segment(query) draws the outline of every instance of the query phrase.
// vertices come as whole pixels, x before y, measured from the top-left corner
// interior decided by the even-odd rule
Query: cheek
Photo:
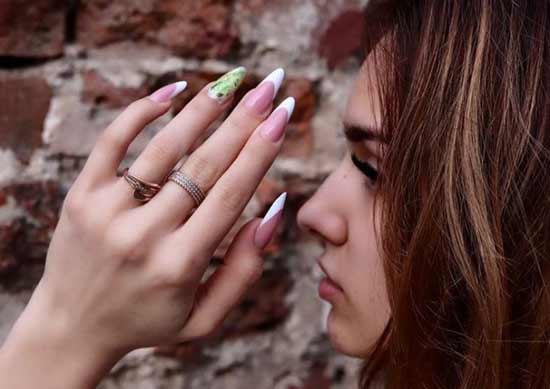
[[[366,188],[362,188],[361,197],[350,202],[354,207],[354,212],[348,214],[349,237],[343,255],[344,268],[342,273],[346,295],[345,303],[333,309],[327,323],[327,329],[336,344],[340,344],[341,350],[347,348],[348,354],[360,357],[368,355],[370,349],[382,333],[390,315],[389,305],[382,262],[379,249],[375,235],[375,222],[379,226],[379,216],[373,216],[372,208],[373,204]]]
[[[355,332],[361,337],[363,346],[367,348],[371,346],[379,337],[382,333],[390,315],[389,301],[388,301],[383,264],[375,243],[374,236],[370,235],[363,239],[363,246],[361,250],[357,250],[357,255],[350,257],[351,261],[350,268],[354,270],[349,274],[349,289],[350,311],[353,321],[356,325]]]

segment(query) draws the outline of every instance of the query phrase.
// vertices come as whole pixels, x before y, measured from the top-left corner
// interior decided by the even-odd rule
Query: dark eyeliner
[[[351,158],[356,167],[370,179],[375,183],[378,177],[378,172],[368,163],[359,160],[354,153],[351,153]]]

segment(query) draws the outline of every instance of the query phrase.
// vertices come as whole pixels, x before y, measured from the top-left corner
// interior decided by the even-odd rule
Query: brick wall
[[[317,297],[317,281],[321,274],[313,263],[321,247],[298,230],[295,221],[296,211],[340,159],[344,144],[335,135],[351,82],[358,67],[358,38],[362,23],[360,11],[367,0],[0,0],[0,207],[0,342],[5,337],[41,275],[48,244],[56,224],[61,203],[102,129],[130,102],[169,82],[184,79],[189,82],[189,89],[176,99],[173,112],[144,130],[134,142],[121,169],[130,164],[151,137],[206,83],[239,64],[250,69],[241,95],[276,67],[283,66],[288,76],[277,102],[289,94],[297,97],[297,106],[282,152],[245,211],[241,220],[222,245],[211,262],[214,267],[237,229],[251,217],[263,215],[278,193],[288,191],[284,224],[267,250],[264,276],[238,308],[228,317],[219,333],[210,339],[170,349],[142,349],[131,353],[118,364],[100,387],[105,388],[241,388],[321,389],[355,387],[358,362],[333,352],[325,334],[324,319],[328,307]]]

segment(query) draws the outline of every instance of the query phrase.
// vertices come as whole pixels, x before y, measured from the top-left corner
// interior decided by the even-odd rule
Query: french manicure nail
[[[244,79],[246,72],[246,67],[241,66],[227,73],[222,76],[212,84],[208,91],[208,96],[217,101],[222,103],[230,97],[239,87]]]
[[[278,224],[282,217],[282,213],[286,199],[288,193],[284,192],[275,200],[262,220],[255,233],[254,240],[254,245],[260,249],[263,249],[269,242],[272,238]]]
[[[265,79],[260,82],[259,86],[263,86],[262,85],[270,82],[273,83],[274,87],[274,97],[276,96],[280,88],[285,77],[285,72],[283,68],[278,68],[269,74]]]
[[[148,97],[158,103],[163,103],[168,101],[172,99],[184,90],[186,89],[187,85],[187,81],[181,81],[163,87],[158,90]]]
[[[282,102],[274,111],[266,121],[261,125],[261,134],[274,143],[278,142],[284,133],[287,124],[294,110],[295,104],[295,100],[293,97],[289,97]]]
[[[265,112],[269,108],[281,85],[285,74],[283,68],[278,68],[266,77],[247,97],[245,103],[246,107],[255,111],[256,113],[261,114]]]

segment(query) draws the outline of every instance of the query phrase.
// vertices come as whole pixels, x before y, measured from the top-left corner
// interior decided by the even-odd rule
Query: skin
[[[275,143],[262,130],[286,127],[278,109],[270,114],[275,87],[272,82],[248,93],[214,134],[190,154],[181,168],[208,196],[194,212],[194,200],[179,186],[169,180],[146,205],[133,198],[133,190],[123,177],[116,177],[117,169],[133,139],[150,122],[168,111],[171,104],[144,98],[130,105],[100,136],[85,165],[66,197],[47,255],[45,271],[27,306],[15,324],[0,351],[0,373],[3,388],[95,388],[101,379],[123,355],[136,348],[184,342],[210,335],[263,272],[262,247],[257,247],[254,237],[261,220],[256,218],[242,226],[229,247],[222,266],[203,284],[202,277],[215,250],[236,222],[281,149],[285,134]],[[166,127],[155,136],[130,167],[130,172],[145,181],[160,182],[190,149],[198,137],[230,104],[232,97],[222,103],[208,96],[208,84]],[[269,94],[268,108],[255,93]]]
[[[167,182],[149,203],[143,204],[133,197],[133,189],[116,172],[131,142],[146,125],[169,110],[170,102],[161,103],[145,98],[130,105],[102,134],[80,174],[67,195],[47,254],[45,271],[28,304],[0,349],[0,374],[4,386],[15,389],[40,388],[94,388],[122,356],[136,348],[179,343],[207,336],[215,331],[262,273],[261,248],[254,244],[254,236],[261,221],[258,217],[243,226],[230,245],[223,264],[205,283],[200,283],[213,253],[237,220],[281,149],[284,136],[274,143],[260,131],[275,124],[263,126],[272,109],[255,109],[246,103],[254,100],[250,91],[219,129],[187,158],[182,168],[208,195],[198,209],[189,195],[173,182]],[[367,179],[352,163],[348,155],[298,213],[298,224],[319,234],[327,250],[321,261],[333,279],[342,286],[343,292],[334,299],[328,321],[329,334],[335,348],[348,355],[365,356],[390,316],[374,231],[379,219],[371,217],[376,187],[366,184]],[[149,182],[161,182],[193,145],[198,137],[230,104],[232,97],[222,103],[208,96],[208,84],[147,146],[130,168],[131,173]],[[374,124],[376,108],[370,111],[364,107],[375,94],[371,86],[364,90],[368,65],[360,71],[346,110],[346,120],[359,125]],[[366,145],[354,145],[355,152],[365,160]],[[262,87],[265,94],[274,90]]]
[[[319,260],[321,266],[336,283],[342,288],[343,292],[330,299],[331,309],[327,319],[327,332],[332,345],[339,351],[350,356],[364,358],[369,355],[370,349],[382,332],[390,316],[390,310],[381,258],[374,228],[380,226],[379,203],[375,210],[373,202],[376,195],[376,185],[365,176],[351,161],[350,153],[354,152],[360,160],[368,162],[377,170],[378,161],[382,153],[382,143],[372,140],[354,143],[347,140],[348,151],[341,161],[337,169],[330,174],[316,192],[299,210],[297,220],[300,227],[313,233],[322,241],[325,251]],[[358,73],[346,107],[344,122],[355,126],[379,128],[380,107],[372,69],[372,57],[369,56]]]

